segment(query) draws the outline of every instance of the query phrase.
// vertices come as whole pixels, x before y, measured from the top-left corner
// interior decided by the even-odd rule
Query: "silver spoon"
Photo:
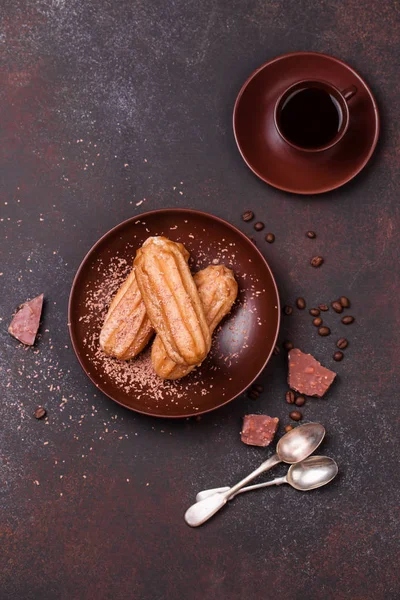
[[[255,470],[227,491],[222,493],[217,493],[191,506],[185,513],[185,520],[187,524],[193,527],[199,526],[205,522],[223,507],[229,499],[243,487],[259,475],[267,471],[280,462],[284,462],[290,464],[301,462],[315,451],[322,441],[325,435],[325,429],[321,424],[315,423],[307,423],[296,428],[284,435],[279,441],[276,448],[276,454],[265,461]]]
[[[311,456],[301,462],[291,465],[286,475],[273,480],[241,488],[235,495],[230,496],[229,500],[244,492],[276,485],[287,483],[297,490],[304,491],[308,491],[328,484],[338,474],[338,467],[336,463],[332,458],[324,456]],[[217,493],[227,492],[230,488],[228,487],[223,487],[200,491],[197,495],[195,500],[198,502]]]

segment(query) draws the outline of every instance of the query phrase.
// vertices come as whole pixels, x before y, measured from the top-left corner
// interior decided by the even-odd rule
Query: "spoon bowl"
[[[325,435],[325,429],[320,423],[307,423],[292,430],[284,435],[279,441],[276,448],[276,452],[283,463],[294,464],[303,461],[315,451],[321,443]]]
[[[323,456],[311,456],[302,462],[294,464],[290,467],[286,477],[288,483],[294,488],[301,491],[307,491],[318,488],[325,485],[334,479],[338,472],[338,467],[335,461],[331,458]]]

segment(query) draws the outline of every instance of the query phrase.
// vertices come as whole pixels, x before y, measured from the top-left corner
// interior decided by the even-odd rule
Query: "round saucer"
[[[253,73],[241,88],[234,107],[233,120],[234,135],[240,152],[246,163],[255,174],[267,183],[282,190],[299,194],[318,194],[340,187],[358,174],[369,160],[376,146],[380,130],[378,109],[371,91],[365,81],[348,65],[336,58],[324,54],[312,52],[294,52],[277,57],[263,65]],[[319,79],[328,81],[341,90],[353,85],[357,86],[357,94],[349,101],[350,121],[348,131],[339,143],[326,151],[313,153],[302,152],[291,147],[279,136],[274,123],[274,107],[277,100],[287,88],[299,80]]]

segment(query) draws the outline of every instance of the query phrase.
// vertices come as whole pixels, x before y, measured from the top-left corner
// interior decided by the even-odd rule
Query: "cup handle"
[[[352,85],[341,92],[346,102],[349,102],[352,97],[357,93],[357,87],[353,85]]]

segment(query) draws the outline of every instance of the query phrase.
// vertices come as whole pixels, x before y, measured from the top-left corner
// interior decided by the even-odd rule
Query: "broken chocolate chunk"
[[[261,415],[252,414],[244,416],[243,425],[241,435],[241,441],[249,445],[265,447],[269,445],[273,440],[279,423],[279,419],[270,417],[266,415]]]
[[[44,295],[42,294],[33,299],[22,304],[17,310],[7,331],[14,337],[24,344],[31,346],[34,344],[39,327]]]
[[[336,377],[336,373],[322,366],[312,355],[304,353],[300,350],[296,348],[289,352],[289,374],[288,379],[289,387],[302,394],[322,398]]]

